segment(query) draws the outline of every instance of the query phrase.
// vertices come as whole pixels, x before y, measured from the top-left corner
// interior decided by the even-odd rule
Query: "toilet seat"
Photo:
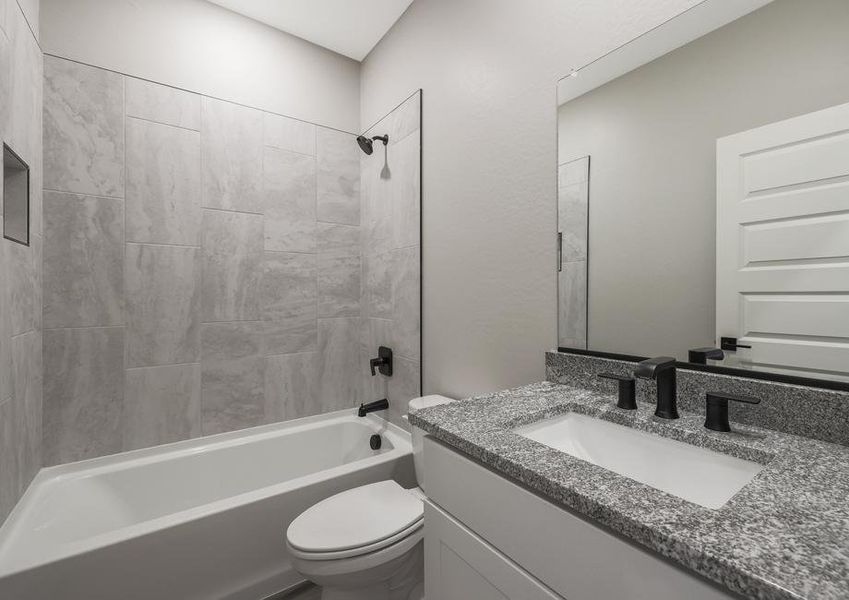
[[[307,560],[334,560],[359,556],[382,550],[416,534],[423,528],[423,503],[419,494],[412,490],[405,490],[392,479],[363,486],[342,492],[320,502],[308,509],[294,520],[287,530],[287,544],[292,555]]]

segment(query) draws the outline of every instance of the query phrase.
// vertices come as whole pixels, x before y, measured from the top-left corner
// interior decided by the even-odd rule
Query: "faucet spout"
[[[677,404],[676,359],[671,357],[657,357],[638,362],[635,368],[634,375],[639,378],[656,380],[657,402],[655,416],[667,419],[679,419]]]
[[[389,407],[389,403],[387,399],[382,399],[366,404],[361,404],[358,410],[358,417],[365,417],[369,413],[381,410],[387,410]]]

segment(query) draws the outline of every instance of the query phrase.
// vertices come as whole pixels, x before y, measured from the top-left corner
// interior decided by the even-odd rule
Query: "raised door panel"
[[[737,364],[766,370],[849,380],[849,294],[849,109],[848,103],[722,138],[717,144],[717,337],[737,337],[743,346],[733,358]]]

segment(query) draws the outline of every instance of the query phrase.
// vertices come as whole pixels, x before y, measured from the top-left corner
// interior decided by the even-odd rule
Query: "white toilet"
[[[405,489],[391,479],[345,491],[323,500],[305,511],[292,522],[287,531],[287,544],[295,569],[306,578],[323,587],[322,600],[423,600],[423,494],[420,488]],[[425,433],[413,426],[412,437],[415,471],[419,484],[422,479],[422,440]],[[453,401],[443,396],[432,395],[411,400],[408,407],[416,410]]]

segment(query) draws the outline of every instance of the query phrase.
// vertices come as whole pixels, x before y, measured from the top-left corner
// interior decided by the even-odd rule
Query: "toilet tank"
[[[422,456],[424,431],[414,426],[411,426],[411,434],[413,453],[415,473],[419,487],[425,490],[424,481],[423,454]],[[439,395],[429,395],[410,400],[408,404],[408,411],[413,410],[418,410],[452,402],[455,400]]]

